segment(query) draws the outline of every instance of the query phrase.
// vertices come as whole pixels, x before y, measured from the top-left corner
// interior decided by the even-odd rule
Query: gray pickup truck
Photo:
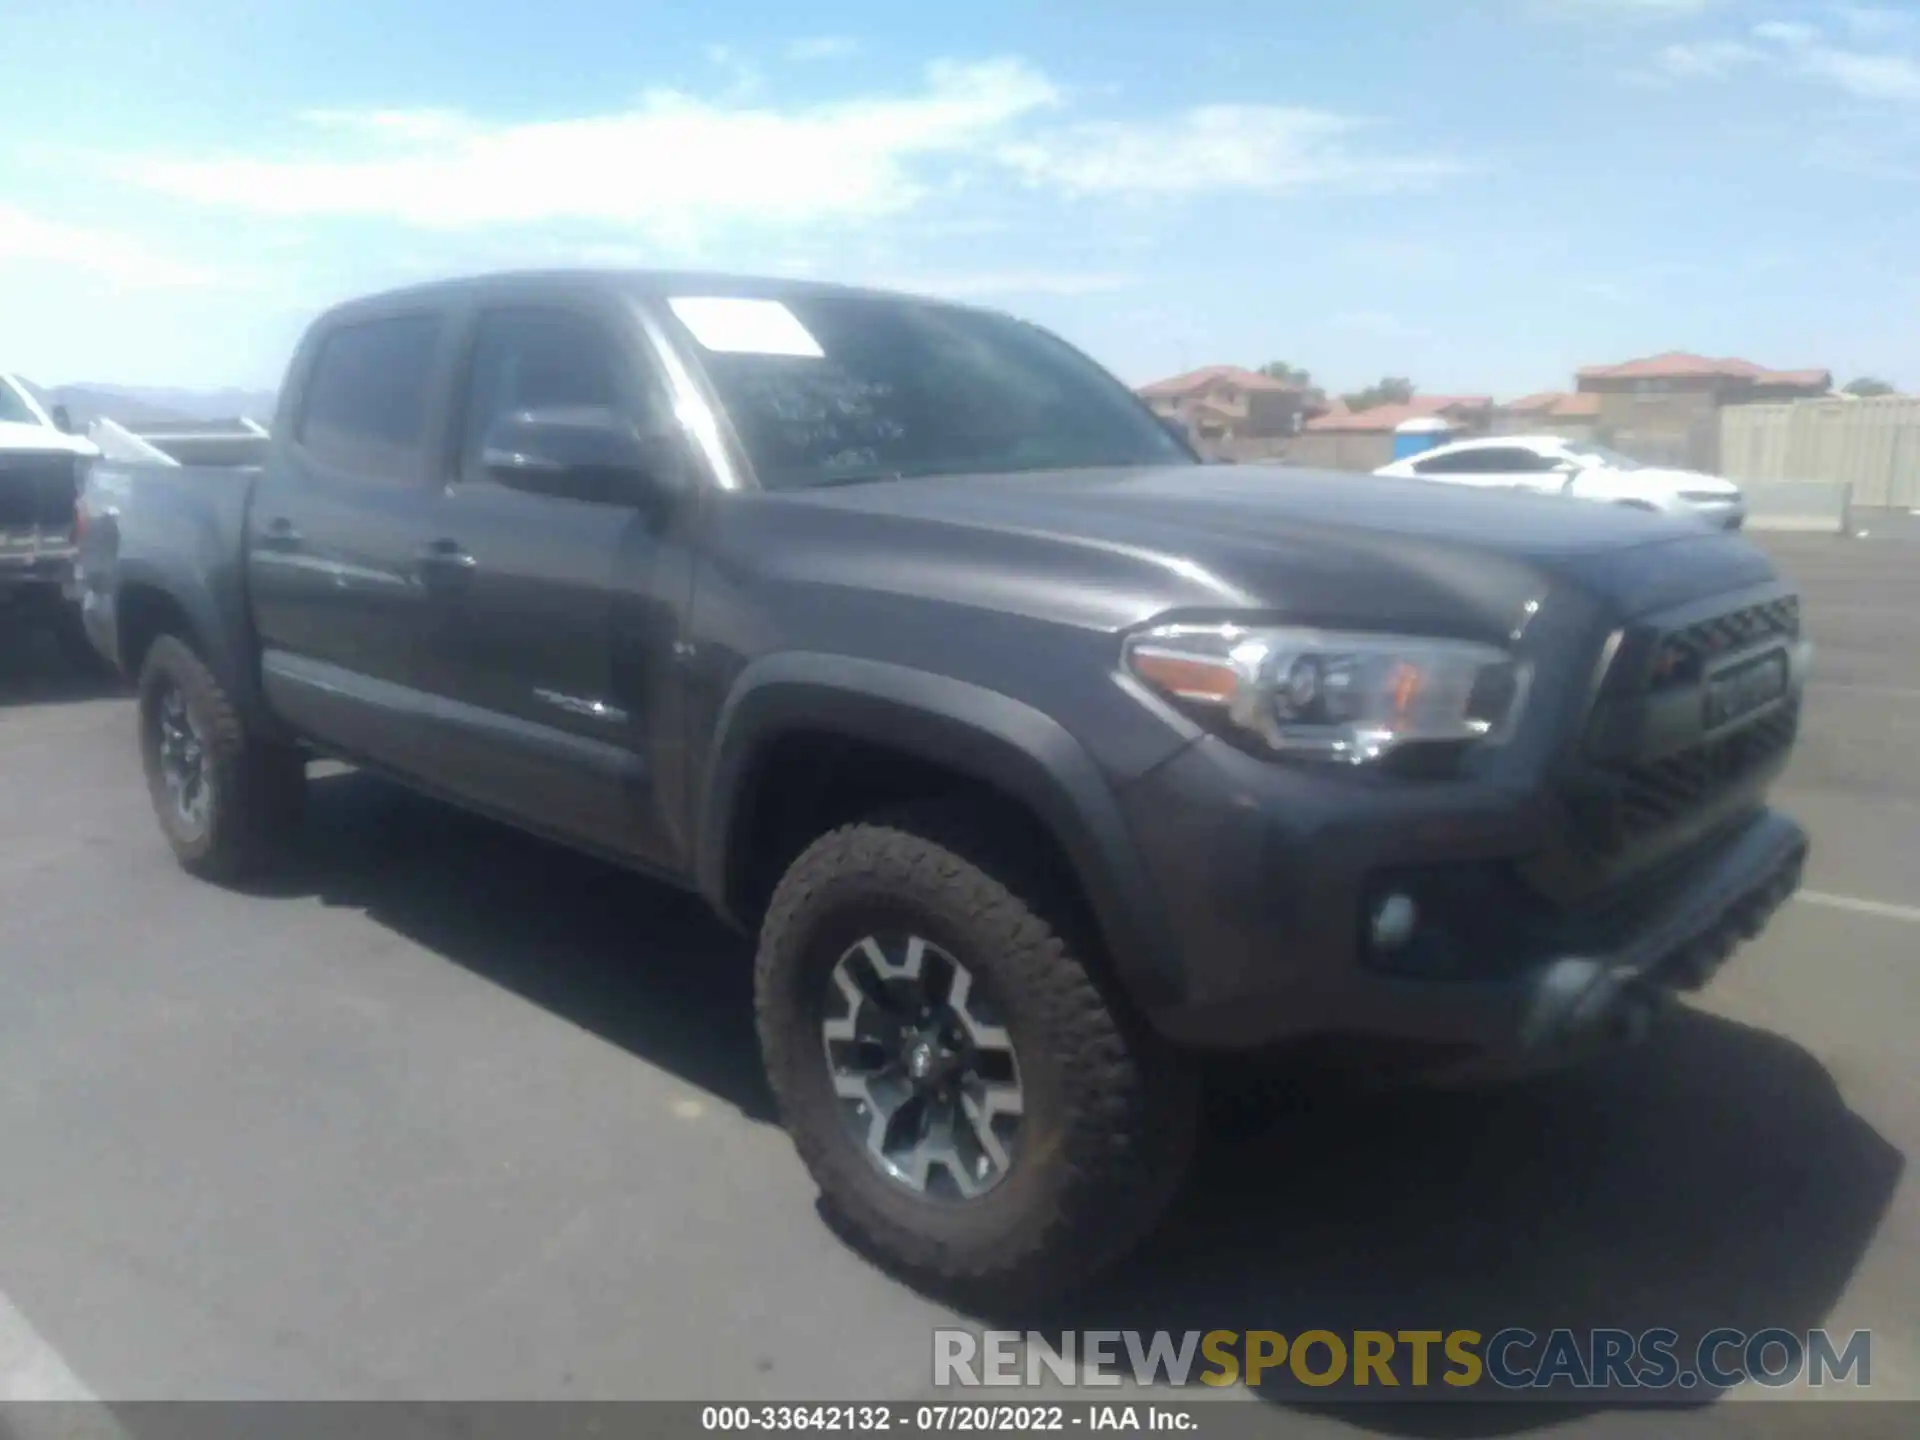
[[[1278,1057],[1322,1041],[1393,1073],[1459,1079],[1548,1067],[1638,1034],[1670,992],[1700,985],[1797,885],[1808,841],[1765,797],[1794,744],[1808,657],[1796,594],[1749,542],[1684,519],[1368,476],[1202,463],[1117,381],[1048,332],[998,314],[891,294],[693,275],[547,274],[450,282],[346,304],[317,320],[293,359],[259,474],[99,465],[87,490],[80,574],[89,633],[138,684],[139,743],[161,829],[188,870],[223,879],[272,860],[295,830],[308,757],[329,755],[700,894],[756,943],[758,1033],[782,1117],[841,1227],[896,1272],[953,1294],[1052,1294],[1111,1263],[1156,1220],[1189,1158],[1205,1057]]]

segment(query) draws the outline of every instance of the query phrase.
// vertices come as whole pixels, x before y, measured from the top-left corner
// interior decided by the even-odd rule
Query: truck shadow
[[[711,1093],[757,1122],[776,1118],[759,1063],[753,1020],[750,947],[693,896],[417,796],[368,776],[350,772],[313,778],[304,860],[276,885],[355,909],[452,961]]]
[[[1850,1108],[1816,1059],[1783,1037],[1690,1009],[1678,1009],[1641,1051],[1588,1071],[1483,1095],[1412,1092],[1314,1103],[1304,1098],[1260,1139],[1208,1151],[1179,1210],[1124,1276],[1072,1309],[1075,1328],[1332,1330],[1473,1329],[1488,1337],[1505,1327],[1679,1331],[1683,1365],[1700,1336],[1715,1327],[1810,1329],[1824,1324],[1883,1221],[1903,1171],[1904,1156]],[[1446,1402],[1380,1403],[1349,1391],[1340,1416],[1354,1427],[1399,1435],[1504,1435],[1566,1419],[1564,1405]],[[1324,1410],[1331,1393],[1310,1391],[1284,1374],[1261,1398]]]
[[[1812,1056],[1782,1036],[1681,1007],[1640,1051],[1609,1065],[1512,1089],[1466,1094],[1403,1091],[1370,1095],[1303,1085],[1258,1134],[1210,1140],[1181,1203],[1140,1254],[1100,1287],[1051,1314],[980,1317],[1009,1328],[1197,1331],[1411,1329],[1674,1328],[1683,1362],[1699,1334],[1716,1327],[1806,1329],[1823,1325],[1879,1228],[1903,1171],[1903,1156],[1847,1105],[1832,1078]],[[352,774],[315,779],[309,858],[291,883],[327,903],[361,908],[370,918],[725,1101],[759,1123],[773,1120],[753,1037],[749,944],[714,921],[696,899]],[[1559,1422],[1574,1412],[1562,1405],[1350,1401],[1334,1408],[1353,1427],[1402,1436],[1510,1434]],[[1326,1411],[1335,1396],[1285,1381],[1258,1390],[1271,1403]]]
[[[65,704],[131,694],[131,689],[116,676],[99,669],[79,669],[62,657],[52,639],[39,627],[21,623],[16,617],[0,612],[0,710],[16,706]]]

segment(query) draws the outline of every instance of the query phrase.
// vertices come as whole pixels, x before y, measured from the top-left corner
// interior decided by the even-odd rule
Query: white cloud
[[[1654,55],[1649,70],[1636,77],[1662,82],[1723,80],[1738,70],[1751,69],[1823,83],[1869,102],[1920,103],[1920,57],[1887,48],[1850,48],[1834,43],[1819,27],[1804,22],[1773,20],[1751,26],[1751,40],[1719,39],[1666,45]],[[1876,38],[1894,35],[1906,17],[1858,7],[1839,7],[1839,12],[1856,34],[1872,28]]]
[[[1905,33],[1915,28],[1920,20],[1914,13],[1885,7],[1848,4],[1839,4],[1833,8],[1845,27],[1857,37],[1870,40]]]
[[[1861,100],[1920,104],[1920,58],[1891,50],[1846,48],[1829,43],[1823,33],[1811,25],[1788,22],[1770,22],[1754,27],[1754,36],[1780,46],[1782,57],[1793,73],[1828,83]]]
[[[1829,81],[1858,99],[1920,104],[1920,61],[1907,56],[1872,54],[1820,47],[1809,51],[1801,60],[1801,67],[1807,74]]]
[[[1462,169],[1458,163],[1438,156],[1392,156],[1355,153],[1346,142],[1363,126],[1351,118],[1310,109],[1264,105],[1210,105],[1161,120],[1085,123],[1005,146],[1000,155],[1031,184],[1057,186],[1073,194],[1124,193],[1183,195],[1225,190],[1283,193],[1315,188],[1372,191],[1414,188]]]
[[[1792,48],[1803,48],[1819,41],[1820,31],[1814,26],[1798,22],[1772,21],[1753,26],[1753,33],[1756,38]]]
[[[1728,40],[1668,44],[1655,54],[1652,67],[1656,76],[1672,80],[1707,80],[1724,78],[1735,70],[1765,59],[1762,52],[1744,42]]]
[[[152,160],[119,165],[123,178],[137,185],[208,205],[277,215],[387,218],[426,228],[458,228],[529,222],[589,221],[678,234],[703,222],[801,222],[890,214],[912,205],[922,192],[916,162],[967,156],[1002,135],[1010,123],[1060,102],[1054,83],[1022,61],[1000,60],[970,64],[936,63],[918,93],[821,104],[788,111],[701,99],[673,89],[649,92],[629,111],[505,125],[438,111],[374,111],[356,128],[375,131],[374,143],[271,158],[244,156]],[[336,112],[326,112],[333,129],[352,140],[357,129]]]
[[[569,224],[618,230],[622,237],[684,247],[722,227],[746,231],[870,221],[904,213],[935,194],[969,188],[994,175],[1078,194],[1176,196],[1227,190],[1284,193],[1308,188],[1377,191],[1415,186],[1460,168],[1444,157],[1373,154],[1355,147],[1362,124],[1327,112],[1265,105],[1208,106],[1154,119],[1073,124],[1050,119],[1068,103],[1061,87],[1027,61],[1007,58],[969,63],[935,62],[913,90],[783,107],[731,93],[709,98],[678,90],[654,90],[616,112],[508,124],[436,108],[304,111],[313,143],[262,154],[164,156],[114,161],[111,169],[127,183],[208,206],[271,216],[373,219],[438,230]],[[731,51],[709,57],[724,68],[738,65]]]
[[[788,59],[802,62],[846,58],[858,53],[860,46],[856,40],[843,36],[822,36],[795,40],[787,49]]]
[[[141,242],[129,236],[50,220],[14,206],[0,204],[0,264],[10,263],[49,266],[76,270],[124,288],[168,288],[207,285],[219,277],[211,268],[178,262],[152,253]]]

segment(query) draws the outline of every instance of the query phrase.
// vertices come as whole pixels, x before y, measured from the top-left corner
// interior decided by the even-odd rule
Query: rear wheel
[[[161,637],[150,649],[141,670],[138,709],[142,758],[153,805],[164,835],[183,867],[205,879],[240,879],[277,857],[298,824],[304,790],[304,757],[299,751],[249,736],[224,688],[198,655],[176,637]]]
[[[756,974],[759,1028],[772,1091],[837,1228],[870,1257],[915,1283],[962,1298],[1003,1301],[1053,1295],[1084,1281],[1129,1250],[1158,1219],[1184,1172],[1194,1138],[1197,1089],[1187,1067],[1132,1018],[1064,935],[1061,911],[999,860],[991,837],[929,812],[845,827],[810,846],[779,883],[763,929]]]

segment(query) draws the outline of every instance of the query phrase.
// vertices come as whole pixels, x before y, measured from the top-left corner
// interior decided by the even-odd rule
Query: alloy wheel
[[[1008,1031],[979,978],[947,951],[918,935],[865,936],[843,953],[831,971],[821,1031],[827,1068],[851,1134],[879,1170],[904,1187],[933,1200],[970,1201],[998,1186],[1017,1159],[1025,1102],[1018,1060]]]

